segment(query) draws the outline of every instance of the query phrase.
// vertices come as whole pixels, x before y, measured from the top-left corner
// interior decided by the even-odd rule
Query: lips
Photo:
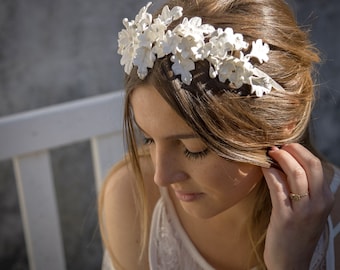
[[[176,190],[174,191],[177,198],[181,201],[188,202],[192,202],[201,199],[204,194],[205,193],[192,193],[180,191],[176,191]]]

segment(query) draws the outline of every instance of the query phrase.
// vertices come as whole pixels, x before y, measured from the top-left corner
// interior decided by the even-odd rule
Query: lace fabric
[[[154,210],[152,221],[151,232],[149,246],[149,255],[150,269],[154,270],[167,269],[171,270],[174,269],[211,270],[215,269],[211,267],[198,252],[192,243],[182,227],[169,197],[166,189],[162,187],[161,191],[162,197],[158,202]]]
[[[104,253],[102,263],[101,270],[115,270],[115,269],[112,264],[111,261],[109,254],[107,250],[104,250]]]

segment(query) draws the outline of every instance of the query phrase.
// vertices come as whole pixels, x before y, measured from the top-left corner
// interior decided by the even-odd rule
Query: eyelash
[[[208,154],[209,153],[209,149],[207,148],[202,151],[198,152],[191,152],[186,149],[185,148],[184,154],[188,159],[192,159],[194,160],[201,159],[205,158]]]
[[[192,152],[186,149],[184,150],[184,154],[186,158],[194,160],[201,159],[202,159],[208,155],[209,151],[209,149],[207,148],[202,151],[198,152]],[[144,137],[143,142],[144,140],[144,145],[150,145],[154,143],[153,139]]]
[[[144,136],[143,141],[144,145],[150,145],[154,143],[153,139],[145,137]]]

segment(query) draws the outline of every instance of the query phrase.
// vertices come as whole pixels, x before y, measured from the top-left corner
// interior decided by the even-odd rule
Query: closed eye
[[[196,152],[192,152],[187,149],[185,149],[184,154],[188,159],[192,159],[194,160],[198,159],[202,159],[208,155],[209,151],[209,149],[207,148],[202,151]]]
[[[193,152],[187,149],[184,150],[184,154],[186,158],[194,160],[198,159],[202,159],[208,155],[209,151],[209,149],[207,148],[202,151],[194,152]],[[145,137],[144,135],[143,141],[144,145],[150,145],[154,143],[154,140],[151,138]]]
[[[143,141],[144,145],[149,145],[154,143],[154,140],[152,138],[148,138],[144,136]]]

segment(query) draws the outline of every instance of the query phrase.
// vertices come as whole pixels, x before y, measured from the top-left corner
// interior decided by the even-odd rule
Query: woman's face
[[[213,217],[236,205],[240,206],[245,204],[245,199],[262,177],[261,169],[253,165],[225,160],[217,155],[207,147],[192,129],[175,112],[152,86],[144,85],[136,88],[131,97],[131,102],[136,122],[145,137],[145,143],[149,145],[154,168],[154,182],[161,187],[168,187],[170,192],[174,194],[186,212],[196,217],[205,218]]]

